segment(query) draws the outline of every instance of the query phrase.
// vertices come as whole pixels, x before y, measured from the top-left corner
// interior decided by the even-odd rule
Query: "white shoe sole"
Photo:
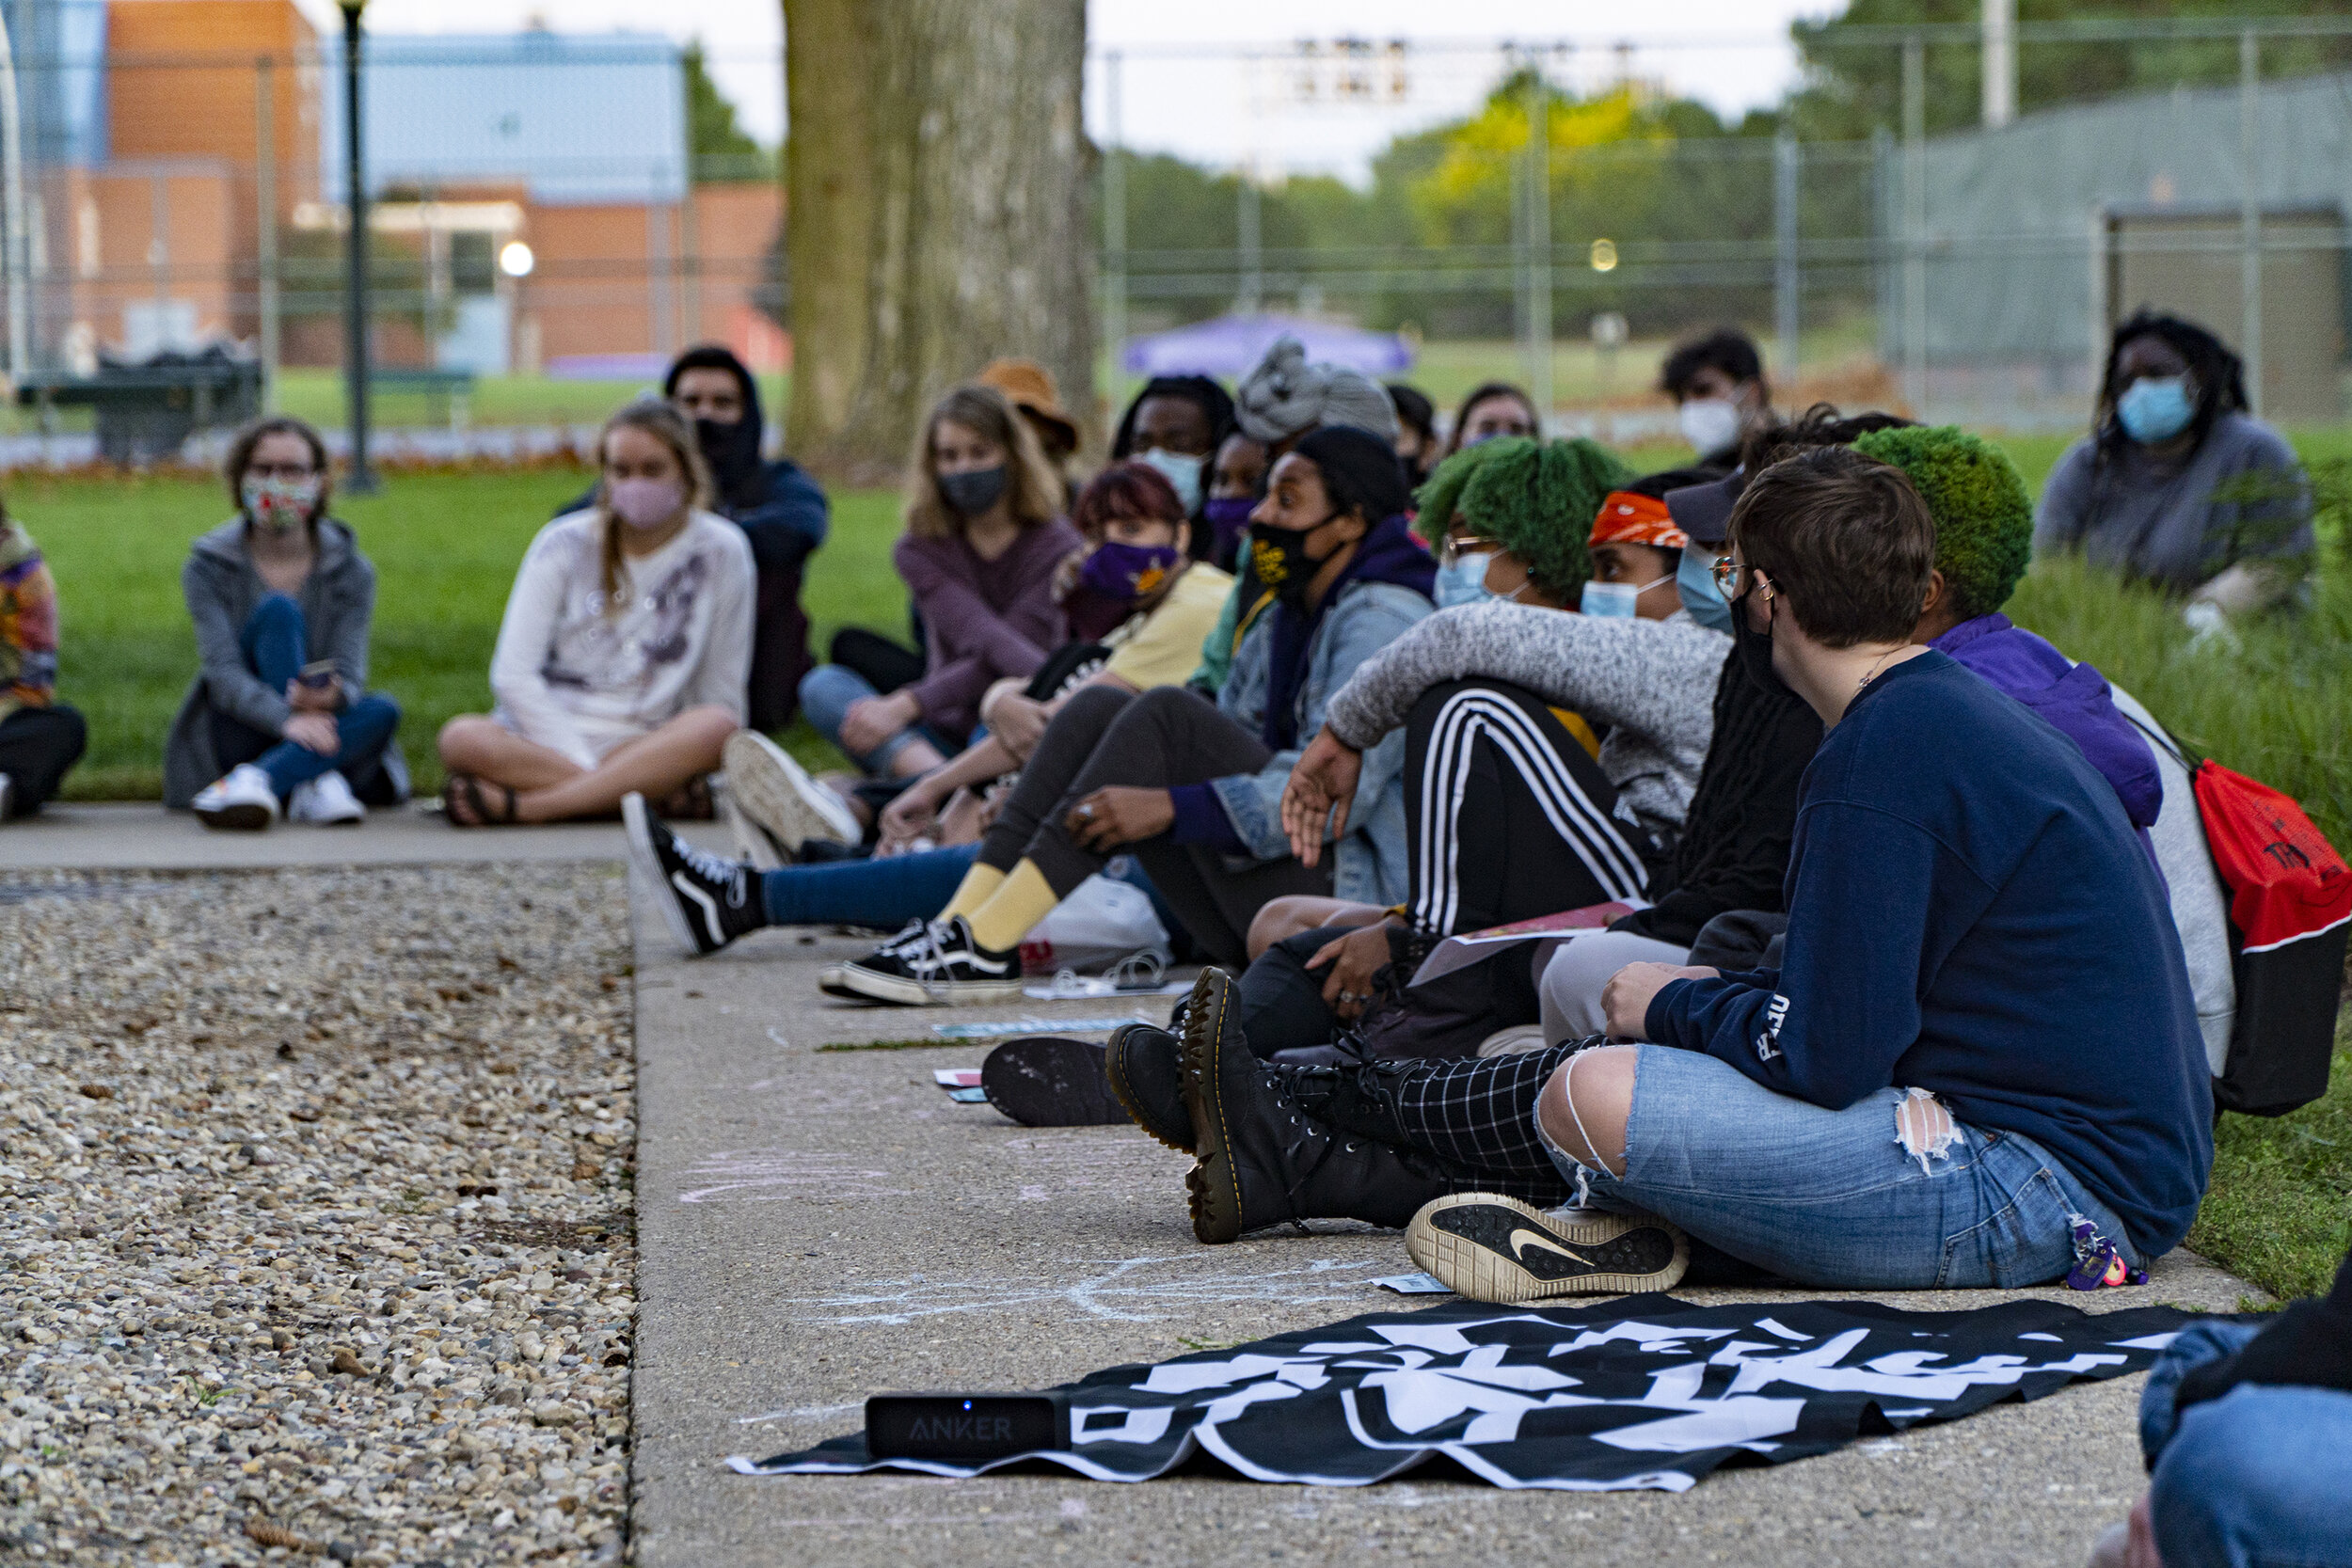
[[[1511,1305],[1565,1296],[1637,1293],[1669,1289],[1680,1279],[1690,1260],[1688,1237],[1658,1218],[1584,1211],[1548,1212],[1518,1199],[1491,1194],[1457,1194],[1431,1201],[1415,1215],[1405,1235],[1407,1252],[1414,1263],[1468,1299]],[[1533,1258],[1539,1265],[1533,1270],[1519,1259]]]
[[[631,864],[642,874],[657,896],[658,906],[675,941],[687,957],[703,957],[701,948],[673,889],[668,885],[660,858],[651,843],[647,813],[642,795],[632,792],[623,798],[622,809]]]
[[[1017,977],[1002,981],[923,982],[865,970],[853,963],[839,969],[839,985],[862,998],[908,1006],[951,1006],[975,1005],[1019,1000],[1025,979]]]
[[[729,791],[751,824],[768,832],[785,850],[796,854],[803,844],[812,839],[847,844],[856,842],[862,833],[847,804],[830,797],[832,792],[814,781],[782,748],[756,732],[744,729],[728,737],[722,754]]]

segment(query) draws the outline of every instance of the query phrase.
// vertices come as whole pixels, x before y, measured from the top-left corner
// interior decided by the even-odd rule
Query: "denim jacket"
[[[1279,799],[1304,744],[1322,727],[1327,704],[1361,663],[1435,610],[1429,598],[1405,586],[1375,580],[1344,583],[1309,642],[1308,672],[1296,694],[1296,733],[1303,746],[1278,752],[1260,772],[1214,780],[1212,787],[1250,856],[1259,861],[1280,859],[1292,852],[1279,818]],[[1344,834],[1333,850],[1334,894],[1341,898],[1387,905],[1402,902],[1409,894],[1403,780],[1406,734],[1400,727],[1363,753],[1360,777]],[[1253,735],[1262,730],[1270,678],[1272,615],[1261,612],[1243,634],[1216,702],[1221,711]]]

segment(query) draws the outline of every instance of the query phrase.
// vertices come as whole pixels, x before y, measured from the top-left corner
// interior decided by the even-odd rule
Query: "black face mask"
[[[1006,467],[999,465],[989,468],[937,475],[936,483],[944,499],[950,509],[967,519],[988,512],[1005,494],[1008,479]]]
[[[698,447],[711,470],[716,486],[727,501],[752,502],[765,498],[751,493],[753,482],[761,476],[758,432],[748,419],[724,423],[698,418],[694,422]]]
[[[1251,567],[1260,583],[1290,606],[1303,606],[1309,586],[1321,563],[1308,556],[1305,540],[1322,522],[1305,530],[1291,530],[1255,521],[1249,525],[1248,539]]]
[[[1746,600],[1754,591],[1752,587],[1731,604],[1731,628],[1735,645],[1733,657],[1740,662],[1750,681],[1763,690],[1793,693],[1774,669],[1772,663],[1773,638],[1769,631],[1756,631],[1751,625]]]

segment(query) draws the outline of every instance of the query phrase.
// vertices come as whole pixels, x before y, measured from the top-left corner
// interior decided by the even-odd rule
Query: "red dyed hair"
[[[1129,518],[1162,521],[1177,527],[1187,521],[1181,502],[1169,481],[1155,469],[1139,461],[1124,461],[1106,467],[1084,487],[1071,512],[1071,521],[1087,538],[1100,538],[1111,519]]]

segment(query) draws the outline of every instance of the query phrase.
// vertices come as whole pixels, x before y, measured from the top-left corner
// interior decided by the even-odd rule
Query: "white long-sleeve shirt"
[[[556,518],[536,535],[516,576],[503,617],[489,673],[501,723],[590,769],[616,746],[658,727],[690,707],[713,704],[743,717],[753,641],[755,579],[753,557],[742,530],[713,515],[696,511],[679,534],[652,554],[620,560],[621,610],[609,610],[601,576],[602,517],[593,508]]]

